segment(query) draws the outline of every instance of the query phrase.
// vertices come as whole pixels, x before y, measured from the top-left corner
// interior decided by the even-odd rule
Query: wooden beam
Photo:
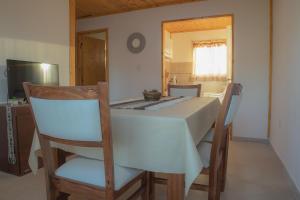
[[[78,9],[77,17],[78,19],[98,17],[103,16],[116,14],[128,12],[136,10],[140,10],[159,7],[173,5],[191,3],[195,2],[208,1],[206,0],[169,0],[141,1],[131,1],[133,2],[126,0],[103,0],[99,1],[91,0],[79,0],[77,1]]]
[[[76,58],[76,17],[76,0],[69,0],[69,84],[71,85],[75,85],[75,76]]]
[[[171,33],[190,32],[200,31],[213,30],[225,29],[230,25],[232,24],[232,20],[230,17],[226,16],[221,16],[223,17],[208,18],[205,20],[202,18],[190,20],[181,21],[177,21],[168,23],[165,24],[165,30]]]

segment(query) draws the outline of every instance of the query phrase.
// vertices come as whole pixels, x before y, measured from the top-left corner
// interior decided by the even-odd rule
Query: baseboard
[[[247,142],[253,142],[266,144],[270,144],[270,141],[267,139],[253,138],[243,137],[233,136],[232,139],[232,141]]]

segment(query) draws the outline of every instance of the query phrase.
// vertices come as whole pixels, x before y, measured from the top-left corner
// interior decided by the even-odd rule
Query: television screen
[[[25,92],[22,83],[25,82],[30,82],[35,84],[46,85],[59,85],[59,72],[57,64],[49,64],[45,63],[33,62],[13,60],[7,60],[7,69],[8,91],[8,99],[21,98],[25,98]]]

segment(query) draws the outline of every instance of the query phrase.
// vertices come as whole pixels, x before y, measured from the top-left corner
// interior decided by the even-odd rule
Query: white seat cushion
[[[211,128],[201,141],[202,142],[213,142],[214,135],[215,129],[213,128]]]
[[[82,157],[75,157],[64,164],[55,171],[56,176],[84,183],[89,184],[100,187],[105,187],[105,177],[104,162],[99,160],[90,159]],[[114,173],[115,179],[115,190],[119,190],[121,188],[144,171],[128,168],[122,167],[115,164],[115,169]]]
[[[198,146],[197,147],[198,152],[201,160],[205,168],[208,168],[210,165],[210,159],[212,144],[210,143],[204,142],[200,142]]]

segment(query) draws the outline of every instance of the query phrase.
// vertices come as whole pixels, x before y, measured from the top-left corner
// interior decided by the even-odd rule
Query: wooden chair
[[[209,175],[209,185],[206,185],[194,183],[191,187],[191,189],[206,191],[208,191],[208,200],[220,200],[220,192],[224,191],[225,187],[227,166],[228,151],[229,137],[229,128],[232,121],[235,113],[239,104],[240,95],[242,91],[242,87],[241,84],[237,84],[231,83],[228,87],[218,116],[216,122],[215,127],[210,130],[197,147],[199,153],[204,165],[204,167],[200,174]],[[152,173],[149,178],[156,183],[164,183],[167,181],[160,178],[155,178]],[[152,188],[149,190],[154,191],[154,189]],[[153,184],[150,186],[153,187]]]
[[[173,85],[169,84],[168,87],[168,95],[171,96],[178,97],[183,96],[187,96],[200,97],[201,91],[201,84],[193,85]]]
[[[145,200],[148,199],[147,185],[147,173],[139,170],[122,167],[114,164],[113,158],[112,139],[110,123],[110,110],[108,102],[108,84],[103,82],[95,86],[65,87],[52,87],[33,85],[29,83],[24,83],[24,88],[34,117],[42,152],[46,180],[47,200],[66,199],[70,194],[88,199],[105,199],[112,200],[119,197],[132,186],[140,180],[141,184],[128,199],[134,199],[140,196]],[[62,144],[83,147],[94,147],[103,148],[103,153],[104,157],[103,161],[75,156],[60,166],[55,163],[53,154],[51,152],[50,142],[54,142]]]

